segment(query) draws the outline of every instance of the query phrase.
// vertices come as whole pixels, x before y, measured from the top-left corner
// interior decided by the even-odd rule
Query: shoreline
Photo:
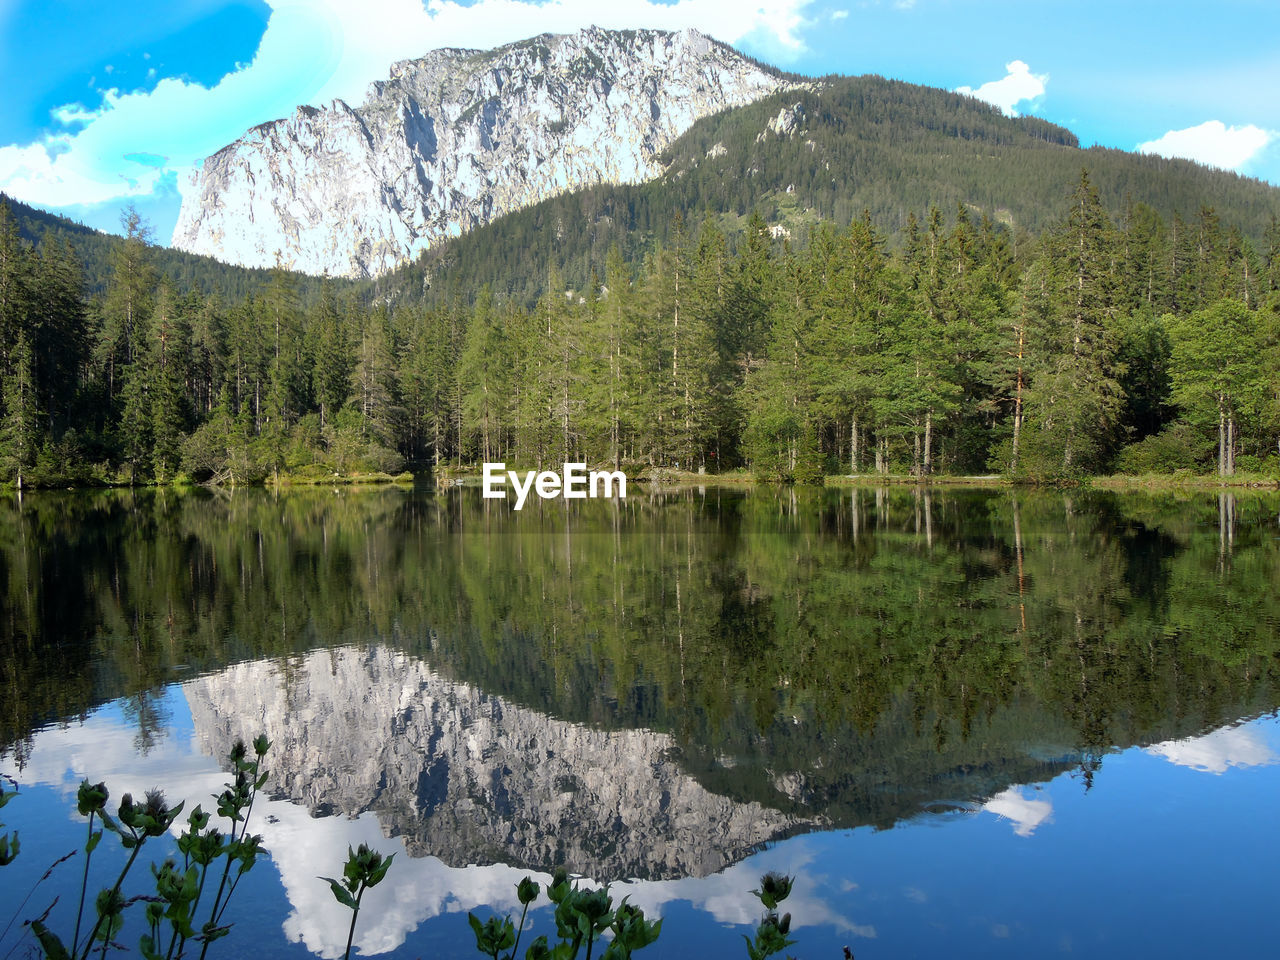
[[[1103,475],[1070,479],[1042,480],[1015,478],[1000,474],[968,475],[937,474],[927,477],[905,474],[841,474],[825,476],[821,486],[763,481],[746,472],[703,474],[664,470],[629,477],[628,483],[651,488],[705,486],[743,488],[748,487],[869,488],[894,486],[898,487],[994,489],[1058,489],[1163,492],[1261,491],[1280,490],[1280,478],[1252,474],[1229,477],[1210,475]],[[333,475],[283,474],[277,478],[247,483],[197,482],[185,477],[164,481],[130,482],[97,479],[49,484],[24,484],[20,492],[86,489],[216,489],[345,486],[415,486],[423,483],[440,489],[479,486],[483,477],[479,470],[447,468],[442,472],[360,473]],[[5,493],[19,492],[15,483],[4,483],[0,487]]]

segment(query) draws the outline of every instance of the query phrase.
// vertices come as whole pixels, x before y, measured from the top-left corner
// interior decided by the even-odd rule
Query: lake
[[[654,494],[633,485],[627,501],[532,501],[519,513],[470,489],[48,492],[0,503],[0,770],[21,786],[0,817],[22,839],[18,862],[0,869],[0,930],[20,910],[0,945],[0,957],[35,950],[20,923],[54,905],[50,926],[70,930],[81,861],[63,863],[18,907],[44,868],[85,841],[74,798],[81,778],[106,781],[113,798],[154,787],[209,810],[236,738],[270,737],[268,798],[252,812],[268,856],[245,877],[228,916],[236,925],[209,956],[341,957],[349,918],[319,877],[340,875],[348,846],[364,842],[396,858],[386,881],[366,896],[354,942],[361,956],[477,957],[465,913],[519,912],[514,883],[561,864],[664,919],[661,938],[640,957],[739,956],[760,912],[750,892],[766,869],[797,875],[790,900],[796,957],[968,957],[1274,956],[1280,784],[1280,497],[1274,494],[1181,494],[892,488],[809,491],[689,487]],[[531,914],[534,934],[554,932],[545,898]],[[94,866],[123,862],[108,836]]]

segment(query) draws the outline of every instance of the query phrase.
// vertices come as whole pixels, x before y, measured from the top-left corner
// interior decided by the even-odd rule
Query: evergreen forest
[[[795,241],[755,210],[732,235],[714,212],[692,220],[676,209],[660,240],[629,256],[614,244],[584,284],[570,288],[553,262],[534,302],[486,286],[431,300],[396,296],[394,290],[269,271],[242,297],[168,273],[137,216],[127,219],[127,237],[107,246],[104,275],[91,276],[65,232],[31,244],[6,206],[0,209],[0,479],[20,486],[188,481],[242,484],[472,465],[496,460],[527,467],[581,460],[645,473],[747,471],[760,479],[818,484],[829,474],[1000,474],[1029,479],[1067,479],[1102,473],[1280,474],[1280,222],[1273,213],[1258,239],[1208,206],[1169,218],[1142,201],[1107,208],[1088,171],[1076,171],[1042,232],[1015,231],[969,203],[924,207],[891,233],[866,209],[846,224],[822,218]]]

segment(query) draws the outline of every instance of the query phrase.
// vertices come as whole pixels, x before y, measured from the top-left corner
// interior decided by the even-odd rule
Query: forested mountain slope
[[[1025,231],[1036,235],[1060,217],[1064,201],[1086,166],[1104,207],[1119,217],[1128,204],[1145,203],[1176,228],[1176,217],[1192,220],[1206,206],[1259,247],[1270,218],[1280,212],[1280,190],[1259,181],[1185,161],[1100,148],[1080,149],[1072,133],[1034,117],[1011,118],[970,97],[874,76],[828,79],[807,90],[789,90],[698,121],[663,154],[664,175],[641,185],[595,187],[560,195],[434,247],[377,285],[378,292],[437,301],[472,295],[487,283],[497,296],[531,303],[544,289],[550,268],[558,269],[568,287],[583,289],[593,268],[602,277],[607,251],[616,243],[627,260],[637,260],[668,239],[674,213],[693,223],[709,213],[734,244],[755,209],[775,231],[802,246],[816,221],[846,226],[866,210],[878,231],[896,236],[914,211],[919,217],[932,205],[950,214],[961,204],[1008,226],[1016,244]]]
[[[124,238],[96,230],[67,218],[53,214],[0,194],[0,203],[8,205],[20,236],[30,244],[40,244],[46,233],[69,244],[82,269],[85,294],[96,295],[104,291],[111,273],[113,252],[122,250]],[[227,302],[241,300],[265,286],[271,275],[271,270],[243,268],[223,263],[211,257],[188,253],[167,247],[149,246],[148,259],[153,269],[178,289],[194,289],[204,295],[215,295]],[[309,303],[318,297],[321,280],[298,274],[296,279],[301,299]],[[143,222],[135,221],[133,230],[146,230]]]

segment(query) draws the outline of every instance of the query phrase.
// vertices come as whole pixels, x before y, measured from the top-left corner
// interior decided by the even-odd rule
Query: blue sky
[[[322,105],[337,97],[358,104],[369,81],[385,77],[390,63],[441,46],[490,47],[544,31],[565,32],[588,25],[699,28],[763,60],[809,75],[873,73],[976,94],[1010,112],[1033,113],[1071,128],[1083,142],[1190,157],[1280,184],[1280,3],[1269,0],[1094,2],[1090,0],[654,0],[202,0],[143,0],[124,4],[0,0],[0,189],[24,201],[72,216],[98,228],[117,230],[121,208],[131,202],[150,220],[161,243],[172,231],[186,178],[202,159],[258,123],[284,116],[300,103]]]

